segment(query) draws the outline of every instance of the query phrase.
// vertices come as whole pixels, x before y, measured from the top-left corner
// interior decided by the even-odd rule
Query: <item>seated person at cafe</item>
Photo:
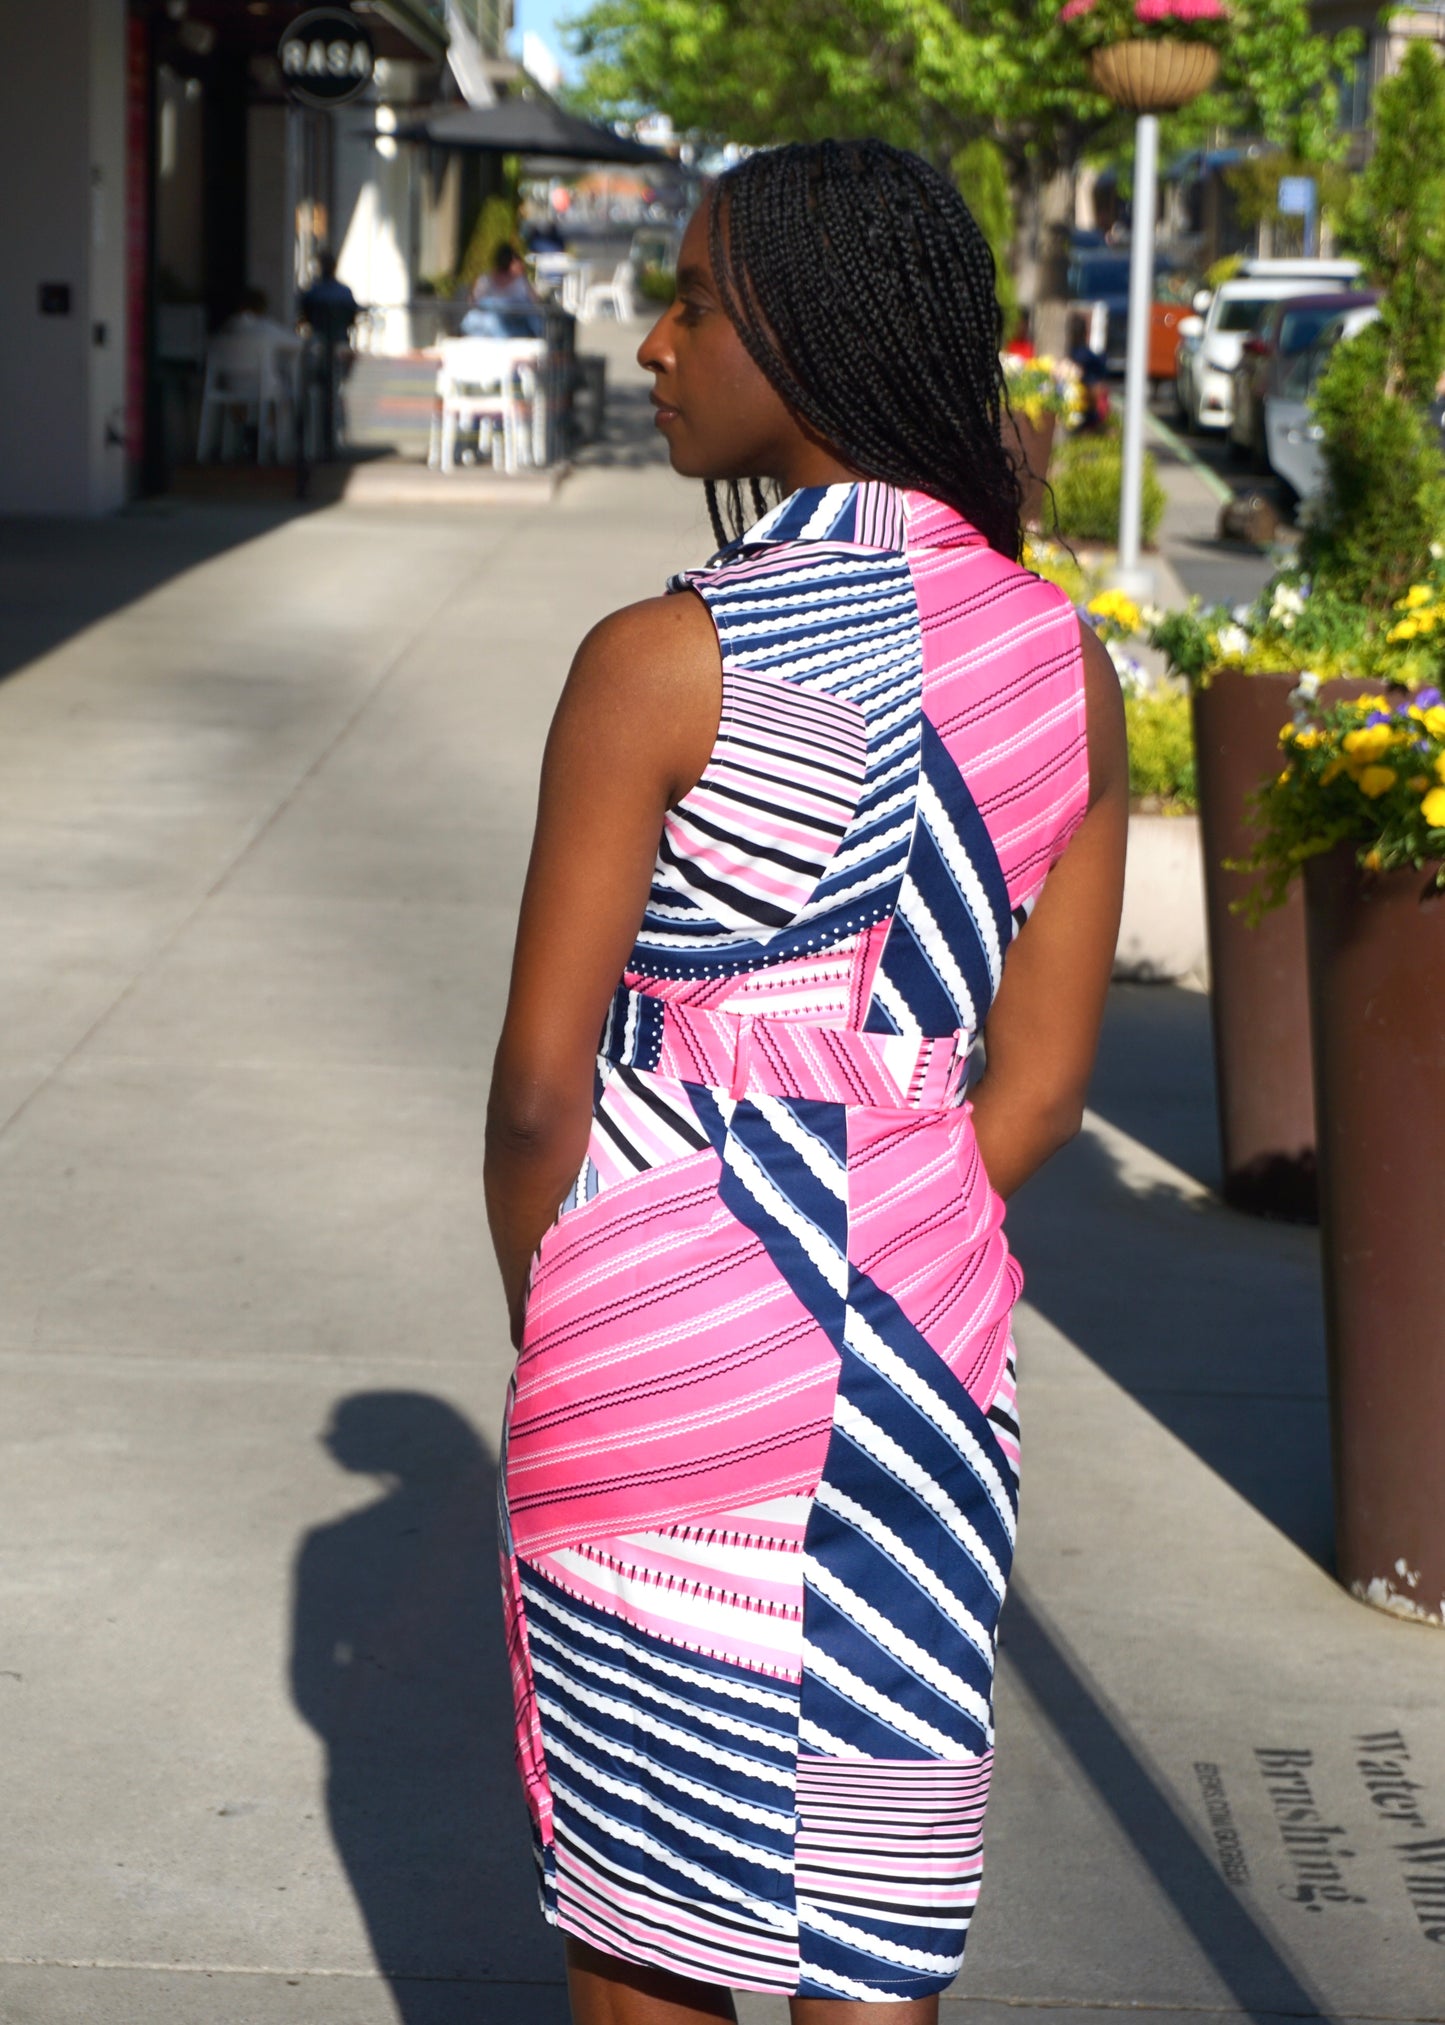
[[[530,224],[526,227],[525,234],[529,250],[534,255],[545,253],[565,253],[566,247],[564,237],[554,216],[549,211],[539,222]]]
[[[269,300],[264,290],[248,286],[242,293],[239,309],[221,325],[223,335],[252,336],[291,349],[297,348],[300,341],[294,329],[283,324],[269,315]]]
[[[523,260],[514,245],[502,244],[495,256],[490,271],[478,279],[472,294],[472,305],[460,323],[463,335],[511,338],[539,337],[545,334],[545,313],[528,278]]]

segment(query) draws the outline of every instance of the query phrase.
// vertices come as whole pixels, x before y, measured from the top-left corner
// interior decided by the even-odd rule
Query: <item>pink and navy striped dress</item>
[[[504,1473],[504,1576],[522,1766],[548,1919],[608,1953],[735,1988],[879,2001],[940,1991],[958,1973],[981,1874],[996,1634],[1014,1540],[1019,1458],[1010,1317],[1021,1281],[973,1134],[965,1071],[1011,944],[1087,806],[1087,756],[1079,624],[1068,602],[932,498],[866,482],[798,491],[706,567],[675,580],[707,603],[721,644],[724,708],[706,773],[666,820],[646,916],[601,1039],[591,1140],[581,1174],[538,1251],[509,1411]]]

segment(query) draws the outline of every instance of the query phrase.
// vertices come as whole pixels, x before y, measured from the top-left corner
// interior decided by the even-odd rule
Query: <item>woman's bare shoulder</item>
[[[719,671],[720,657],[713,623],[700,597],[686,591],[647,598],[612,612],[589,631],[578,650],[577,663],[605,669],[624,668],[643,681],[666,681],[671,675],[683,680]]]
[[[687,792],[706,767],[716,736],[721,709],[721,657],[713,623],[702,600],[688,591],[645,599],[614,611],[592,628],[579,645],[557,715],[585,736],[588,725],[600,733],[626,719],[631,737],[675,785],[675,795]]]

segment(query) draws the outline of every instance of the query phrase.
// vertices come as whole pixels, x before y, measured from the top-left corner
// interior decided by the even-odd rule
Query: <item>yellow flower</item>
[[[1293,777],[1290,769],[1287,767],[1278,774],[1276,781],[1276,785],[1281,787],[1287,785]]]
[[[1435,761],[1435,768],[1437,775],[1443,783],[1445,780],[1445,754],[1440,754]]]
[[[1426,731],[1433,737],[1445,739],[1445,705],[1435,705],[1424,711],[1422,720]]]
[[[1383,862],[1381,852],[1376,848],[1372,848],[1364,856],[1362,862],[1364,868],[1372,872],[1376,872],[1380,870]]]
[[[1372,713],[1386,711],[1389,707],[1389,698],[1383,694],[1372,694],[1351,700],[1350,707],[1364,718]]]
[[[1423,795],[1430,787],[1430,781],[1428,775],[1416,775],[1409,778],[1406,784],[1410,791]]]
[[[1395,769],[1382,765],[1368,765],[1358,774],[1357,783],[1362,793],[1372,799],[1377,799],[1388,791],[1394,784],[1397,777]]]
[[[1399,621],[1390,629],[1386,636],[1387,642],[1392,644],[1408,641],[1417,637],[1421,629],[1418,621],[1414,618],[1407,618]]]
[[[1445,787],[1437,787],[1424,797],[1421,807],[1424,820],[1433,829],[1445,829]]]
[[[1415,584],[1410,587],[1403,599],[1397,601],[1397,609],[1414,610],[1431,603],[1434,597],[1433,587],[1422,584]]]
[[[1314,749],[1324,742],[1324,734],[1316,726],[1308,726],[1302,729],[1288,727],[1281,734],[1282,742],[1287,735],[1295,749],[1305,751]]]
[[[1341,758],[1336,758],[1327,765],[1321,776],[1321,784],[1326,787],[1347,770],[1345,760]]]
[[[1392,741],[1391,727],[1387,725],[1365,725],[1345,734],[1342,743],[1343,751],[1355,760],[1366,761],[1374,759],[1387,750]]]
[[[1097,594],[1089,603],[1087,609],[1094,616],[1112,621],[1130,633],[1139,633],[1143,624],[1142,615],[1138,604],[1121,591],[1110,589]]]

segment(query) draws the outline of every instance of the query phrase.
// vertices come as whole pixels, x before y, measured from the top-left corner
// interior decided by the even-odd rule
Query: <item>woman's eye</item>
[[[686,324],[696,324],[707,312],[707,305],[691,298],[679,298],[679,308],[680,320]]]

